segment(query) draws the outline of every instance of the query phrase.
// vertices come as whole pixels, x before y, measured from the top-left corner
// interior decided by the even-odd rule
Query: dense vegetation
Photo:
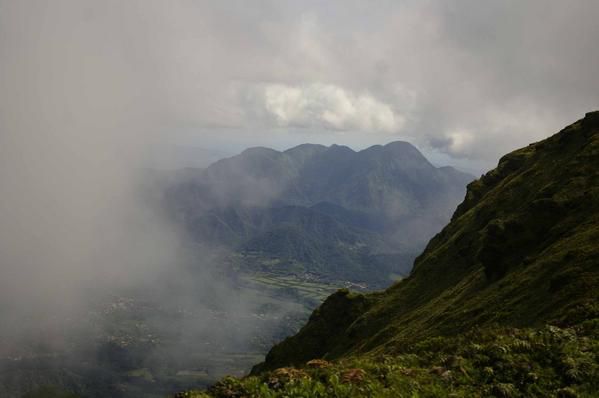
[[[67,391],[62,390],[56,387],[49,386],[45,386],[25,394],[22,398],[77,398],[77,395],[74,394]]]
[[[243,379],[224,379],[207,392],[187,393],[180,396],[208,396],[225,397],[258,396],[484,396],[508,397],[527,396],[594,396],[599,389],[598,359],[599,237],[599,112],[594,112],[549,138],[503,156],[496,168],[468,186],[467,197],[456,211],[450,223],[433,239],[416,261],[411,275],[383,292],[364,295],[340,291],[328,298],[297,335],[288,338],[271,350],[264,363],[254,367],[253,376]],[[311,359],[335,360],[332,364]]]
[[[371,354],[344,358],[334,362],[318,359],[309,361],[300,367],[284,367],[242,379],[229,377],[218,382],[207,391],[192,391],[179,394],[176,398],[286,397],[363,397],[367,396],[386,397],[523,397],[594,397],[599,389],[599,318],[594,317],[573,327],[516,328],[496,327],[473,330],[455,337],[440,337],[425,339],[397,354]]]

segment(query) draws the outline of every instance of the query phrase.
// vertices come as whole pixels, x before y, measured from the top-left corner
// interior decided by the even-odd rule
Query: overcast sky
[[[551,134],[599,106],[599,0],[473,1],[194,1],[54,0],[50,1],[0,0],[0,135],[16,133],[42,137],[49,127],[55,131],[70,130],[89,138],[90,152],[101,138],[92,136],[111,129],[126,136],[123,140],[199,146],[232,154],[247,146],[264,145],[282,149],[303,142],[346,144],[357,149],[398,139],[411,141],[439,163],[453,164],[478,173],[493,166],[501,154]]]

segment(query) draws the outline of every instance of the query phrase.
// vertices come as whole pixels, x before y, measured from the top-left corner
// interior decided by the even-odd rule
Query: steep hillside
[[[598,303],[599,287],[599,112],[594,112],[550,138],[513,152],[503,157],[496,168],[469,185],[466,198],[456,211],[450,223],[430,241],[424,252],[417,258],[411,275],[384,292],[363,297],[340,292],[330,298],[313,314],[309,323],[297,334],[273,348],[259,369],[267,369],[320,357],[335,358],[353,353],[379,352],[388,353],[399,352],[426,337],[456,335],[472,328],[498,324],[519,327],[534,327],[548,322],[569,323],[577,320]],[[358,310],[350,310],[353,316],[340,321],[337,316],[355,305],[357,299],[361,303]],[[334,325],[335,337],[331,337],[330,325]]]
[[[382,146],[376,146],[357,152],[347,147],[335,145],[330,147],[306,144],[281,152],[266,148],[251,148],[232,158],[220,160],[205,170],[194,174],[186,173],[182,179],[171,185],[167,193],[167,205],[173,216],[185,225],[194,239],[205,244],[224,246],[237,253],[264,259],[245,263],[251,267],[263,268],[265,264],[283,264],[277,271],[288,270],[296,274],[318,274],[321,278],[353,281],[386,286],[394,275],[406,275],[416,254],[423,248],[426,241],[448,221],[451,213],[464,194],[466,184],[472,177],[449,167],[435,168],[413,145],[403,142],[395,142]]]
[[[418,257],[411,275],[383,292],[363,295],[341,290],[329,297],[312,315],[300,332],[272,348],[264,362],[253,369],[253,375],[244,379],[226,378],[207,391],[181,393],[181,397],[220,397],[243,396],[270,397],[306,396],[317,397],[398,397],[596,397],[599,390],[599,112],[594,112],[549,138],[503,156],[496,168],[468,186],[467,196],[455,212],[450,223],[430,241],[424,252]]]

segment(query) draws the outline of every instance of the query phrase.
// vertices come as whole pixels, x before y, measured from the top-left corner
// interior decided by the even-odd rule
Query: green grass
[[[152,373],[149,369],[145,368],[142,368],[133,370],[127,372],[127,376],[133,378],[137,378],[142,379],[149,382],[155,382],[154,377]]]
[[[340,287],[340,284],[327,283],[307,281],[294,276],[284,275],[279,275],[267,273],[254,273],[247,274],[242,277],[245,283],[258,290],[266,288],[276,295],[277,291],[293,289],[301,298],[305,298],[317,303],[321,302],[332,293]]]

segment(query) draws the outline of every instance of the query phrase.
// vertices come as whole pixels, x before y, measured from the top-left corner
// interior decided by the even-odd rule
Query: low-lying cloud
[[[55,346],[71,346],[69,338],[102,302],[112,308],[112,297],[142,292],[143,299],[177,309],[191,307],[199,313],[214,311],[215,303],[235,321],[239,320],[241,331],[233,337],[242,341],[249,336],[243,331],[254,305],[231,291],[232,287],[218,272],[224,272],[222,265],[210,260],[211,252],[196,248],[179,225],[165,214],[161,201],[160,176],[148,168],[154,164],[153,156],[168,147],[172,138],[164,129],[175,117],[169,101],[169,90],[150,78],[156,70],[150,65],[153,52],[143,45],[144,12],[154,13],[140,3],[75,1],[39,2],[0,2],[0,188],[0,367],[10,353],[46,343]],[[198,316],[193,331],[201,330],[204,336],[218,336],[219,332],[210,319]],[[121,13],[138,16],[137,27]],[[100,333],[103,325],[95,325],[93,333]],[[94,345],[91,334],[87,343]]]

